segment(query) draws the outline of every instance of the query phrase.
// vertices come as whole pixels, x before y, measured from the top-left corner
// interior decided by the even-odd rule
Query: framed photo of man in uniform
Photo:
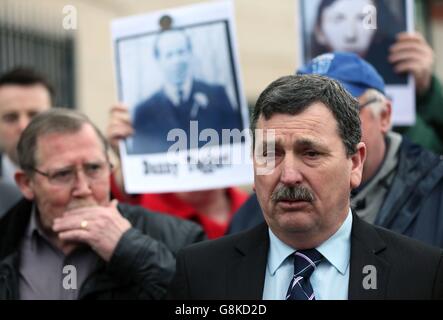
[[[129,106],[135,134],[121,144],[121,151],[126,191],[130,193],[149,192],[178,192],[221,187],[252,182],[252,173],[244,173],[251,165],[249,158],[248,111],[241,84],[233,23],[233,4],[228,1],[202,4],[159,11],[113,21],[112,28],[119,99]]]
[[[300,66],[321,54],[336,51],[348,51],[356,53],[373,65],[385,80],[387,95],[393,100],[393,122],[397,125],[409,125],[415,123],[415,84],[412,75],[402,75],[395,72],[393,64],[388,61],[389,49],[395,42],[398,33],[406,31],[413,31],[414,27],[413,0],[298,0],[298,8],[299,14],[297,18],[301,33],[299,38],[300,58]]]

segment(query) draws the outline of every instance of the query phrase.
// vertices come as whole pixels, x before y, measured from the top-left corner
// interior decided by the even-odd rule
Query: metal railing
[[[55,97],[54,106],[75,107],[75,54],[74,50],[75,40],[72,34],[63,30],[61,22],[62,16],[58,17],[41,9],[39,10],[33,7],[8,1],[0,1],[0,74],[18,66],[31,67],[46,76],[55,89]]]

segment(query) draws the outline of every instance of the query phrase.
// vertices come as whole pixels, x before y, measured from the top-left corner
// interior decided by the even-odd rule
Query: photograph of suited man
[[[188,139],[188,147],[190,136],[190,121],[198,121],[198,132],[209,128],[217,131],[221,140],[222,129],[242,129],[241,113],[234,109],[228,97],[224,87],[220,85],[210,84],[196,78],[192,69],[192,60],[193,56],[191,40],[183,29],[174,29],[161,32],[155,40],[153,49],[156,61],[163,74],[164,82],[161,88],[146,100],[135,107],[134,118],[135,135],[132,142],[132,146],[128,146],[128,154],[166,152],[175,141],[167,141],[168,132],[172,129],[177,128],[183,129]],[[206,141],[200,141],[199,146],[205,145]],[[197,141],[199,137],[194,137]]]
[[[359,299],[430,299],[443,297],[443,251],[363,221],[350,209],[350,192],[361,183],[366,147],[362,141],[358,102],[337,81],[318,75],[296,75],[283,77],[270,84],[259,97],[252,115],[251,126],[254,142],[254,187],[266,221],[251,230],[219,239],[189,246],[178,253],[176,273],[170,289],[170,299],[241,299],[300,300]],[[370,272],[374,277],[371,283],[365,280]],[[261,129],[262,133],[258,135],[255,129]],[[264,166],[271,170],[263,171]],[[274,164],[270,169],[267,164]]]

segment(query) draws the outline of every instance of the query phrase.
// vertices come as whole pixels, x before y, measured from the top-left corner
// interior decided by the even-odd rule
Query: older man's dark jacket
[[[109,263],[100,259],[98,266],[95,270],[86,280],[80,289],[79,299],[161,299],[165,295],[166,289],[175,271],[175,256],[178,250],[188,245],[204,239],[204,234],[200,227],[191,222],[160,214],[149,212],[140,207],[119,204],[118,208],[124,217],[128,219],[132,226],[121,238]],[[19,283],[20,245],[30,219],[33,203],[23,199],[0,220],[0,299],[19,299]]]
[[[390,186],[386,186],[389,190],[375,221],[375,224],[402,234],[422,241],[428,244],[443,248],[443,161],[441,157],[403,138],[399,151],[399,158],[395,176]],[[235,214],[227,234],[232,234],[252,227],[263,221],[262,213],[255,194]],[[353,209],[358,213],[358,207]]]

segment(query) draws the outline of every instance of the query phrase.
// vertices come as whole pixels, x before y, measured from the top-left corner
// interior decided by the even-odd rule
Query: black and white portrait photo
[[[236,75],[231,56],[226,20],[169,29],[119,40],[119,57],[123,87],[124,100],[131,103],[135,134],[127,143],[128,154],[165,153],[175,142],[173,129],[181,129],[186,135],[188,148],[204,146],[206,142],[196,136],[206,129],[215,130],[222,138],[222,129],[243,129],[243,121],[240,106]]]
[[[320,54],[335,51],[343,51],[356,53],[369,62],[380,72],[387,84],[403,84],[407,83],[407,77],[396,74],[388,60],[389,48],[396,40],[396,36],[399,32],[406,31],[406,0],[300,0],[303,20],[303,26],[304,60],[308,61]]]
[[[233,24],[233,2],[217,1],[169,9],[115,20],[112,25],[116,75],[119,100],[128,106],[134,133],[120,144],[126,192],[173,192],[221,187],[252,182],[252,175],[247,173],[251,166],[248,108],[242,87],[236,45],[236,36]]]
[[[413,79],[409,74],[396,72],[394,64],[389,61],[390,47],[396,43],[398,35],[403,32],[411,32],[414,28],[413,1],[409,0],[298,0],[299,13],[297,17],[300,33],[298,39],[300,51],[300,64],[302,65],[322,54],[332,52],[354,52],[371,64],[378,71],[385,81],[387,94],[392,100],[394,106],[393,111],[393,123],[400,125],[411,125],[415,120],[414,99],[415,95]]]

